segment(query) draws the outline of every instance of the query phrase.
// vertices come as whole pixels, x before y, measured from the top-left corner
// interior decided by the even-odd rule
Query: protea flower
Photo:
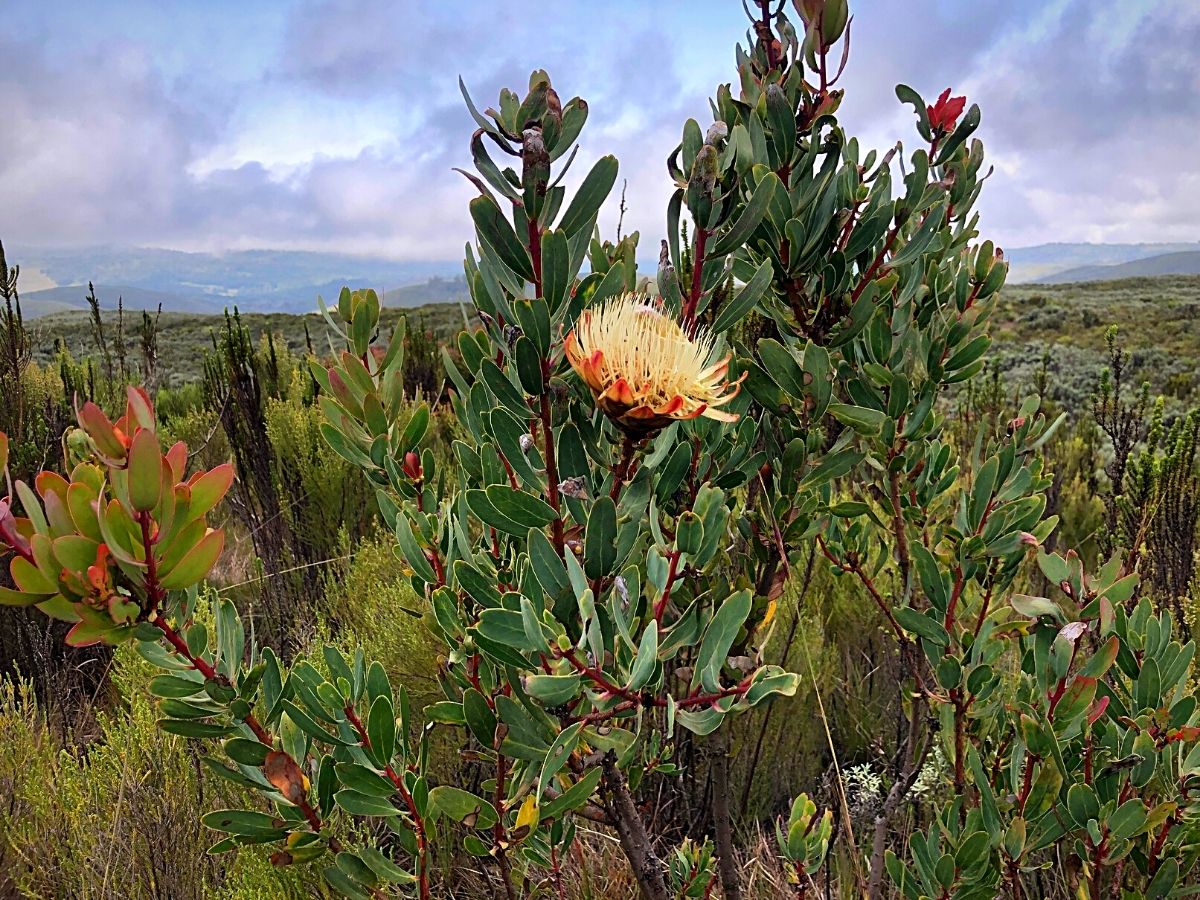
[[[927,106],[927,114],[930,126],[933,131],[939,133],[947,133],[953,130],[958,118],[963,112],[966,102],[966,96],[951,97],[951,88],[946,88],[939,96],[935,104]]]
[[[719,409],[739,393],[741,379],[731,385],[726,380],[730,356],[711,364],[713,345],[711,336],[701,333],[691,340],[679,324],[647,296],[628,293],[581,313],[574,329],[566,337],[564,348],[567,359],[594,394],[598,407],[628,434],[643,436],[659,430],[674,420],[684,420],[702,416],[728,422],[737,420],[738,416]]]

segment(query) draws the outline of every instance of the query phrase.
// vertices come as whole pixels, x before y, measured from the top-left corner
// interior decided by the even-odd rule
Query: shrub
[[[1172,619],[1138,594],[1137,558],[1118,555],[1095,570],[1043,546],[1058,522],[1044,516],[1050,480],[1040,453],[1059,427],[1034,396],[1002,422],[999,376],[983,386],[979,417],[948,427],[948,396],[986,368],[987,322],[1008,267],[991,242],[977,243],[973,207],[984,179],[979,110],[946,89],[933,104],[902,84],[896,95],[915,110],[918,142],[893,186],[893,153],[864,152],[835,119],[842,97],[829,56],[847,38],[848,12],[842,0],[796,2],[799,24],[763,0],[751,47],[738,50],[740,95],[719,87],[709,128],[689,119],[667,166],[675,184],[653,297],[638,291],[637,234],[606,243],[596,232],[596,215],[618,176],[615,158],[599,158],[570,197],[554,177],[588,117],[583,100],[562,101],[540,70],[523,97],[508,89],[476,122],[468,287],[483,327],[458,336],[458,360],[443,353],[457,428],[449,457],[427,446],[432,412],[406,390],[403,328],[379,348],[379,296],[345,289],[325,318],[347,348],[328,365],[309,360],[325,440],[372,488],[409,582],[445,651],[434,672],[441,698],[418,711],[378,660],[331,645],[287,663],[252,639],[227,596],[215,599],[210,622],[196,617],[197,585],[216,565],[223,539],[204,519],[232,482],[229,466],[188,476],[186,446],[163,450],[149,397],[133,388],[117,423],[90,402],[79,409],[81,430],[69,434],[70,480],[45,472],[0,507],[0,528],[17,588],[0,596],[72,621],[71,643],[129,643],[164,672],[151,681],[166,733],[224,742],[211,771],[263,801],[208,812],[201,821],[223,835],[211,852],[269,843],[278,866],[321,862],[329,886],[353,898],[401,885],[427,898],[447,865],[443,836],[454,835],[502,893],[566,892],[564,868],[582,820],[611,826],[644,896],[744,895],[735,842],[730,744],[734,721],[800,689],[800,675],[766,659],[781,600],[815,558],[873,611],[882,683],[871,750],[887,764],[854,770],[870,836],[857,843],[842,775],[829,805],[798,797],[776,835],[779,863],[800,896],[830,884],[834,816],[845,824],[845,888],[882,898],[888,880],[904,897],[1026,895],[1042,870],[1064,859],[1066,888],[1082,898],[1127,888],[1157,897],[1170,893],[1195,864],[1200,717],[1187,677],[1195,646],[1175,640]],[[232,451],[246,454],[290,384],[269,340],[260,353],[232,321],[209,389],[232,391]],[[711,757],[704,836],[667,845],[667,828],[636,802],[637,791],[675,781],[690,746]],[[472,768],[455,783],[439,783],[431,763],[434,733],[451,736]],[[275,485],[267,465],[239,465],[260,502]],[[1033,559],[1053,597],[1020,592]],[[503,172],[489,155],[489,143],[521,163]]]

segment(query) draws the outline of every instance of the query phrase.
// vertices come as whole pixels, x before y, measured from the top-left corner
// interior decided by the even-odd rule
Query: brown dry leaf
[[[274,787],[291,803],[297,805],[304,801],[307,793],[306,779],[299,767],[288,754],[278,751],[271,751],[267,755],[263,768],[263,772]]]

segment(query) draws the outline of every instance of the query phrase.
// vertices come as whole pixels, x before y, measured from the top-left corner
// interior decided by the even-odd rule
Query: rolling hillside
[[[1200,249],[1162,254],[1112,265],[1090,265],[1071,269],[1043,278],[1044,283],[1059,283],[1103,281],[1141,277],[1149,277],[1169,275],[1200,275]]]
[[[1086,404],[1105,360],[1104,332],[1111,323],[1120,326],[1122,343],[1132,351],[1132,384],[1149,378],[1155,391],[1167,392],[1173,406],[1200,402],[1200,276],[1167,276],[1082,283],[1014,284],[1004,288],[990,323],[995,342],[993,356],[1013,391],[1028,393],[1043,357],[1048,355],[1049,393],[1057,401],[1070,405]],[[212,347],[212,333],[225,325],[221,315],[163,312],[160,322],[159,363],[166,384],[177,385],[199,378],[204,353]],[[383,319],[388,326],[403,314],[409,317],[410,327],[422,327],[445,339],[463,326],[463,308],[458,302],[422,303],[427,295],[454,300],[456,291],[465,290],[461,279],[443,279],[388,294],[391,307]],[[32,320],[36,359],[44,364],[54,361],[56,342],[60,341],[78,358],[95,352],[87,314],[75,310]],[[256,337],[268,331],[282,338],[296,352],[305,347],[305,326],[318,353],[327,352],[332,337],[320,315],[242,313],[242,320]]]
[[[1200,243],[1148,243],[1124,244],[1071,243],[1057,242],[1025,247],[1004,248],[1010,264],[1009,283],[1031,283],[1052,281],[1061,273],[1074,269],[1111,266],[1161,255],[1187,251],[1200,251]]]
[[[118,295],[124,295],[126,309],[155,309],[160,299],[165,311],[221,313],[224,308],[238,306],[242,311],[303,313],[314,309],[316,296],[334,297],[342,284],[393,291],[459,275],[462,262],[412,261],[299,251],[256,250],[212,254],[148,248],[115,248],[101,247],[43,248],[6,246],[9,261],[39,275],[38,286],[47,288],[22,292],[22,306],[30,317],[70,309],[84,309],[87,282],[95,282],[102,306],[115,308]],[[418,304],[445,298],[424,293]],[[396,303],[407,303],[401,292]]]
[[[319,294],[332,304],[340,291],[342,280],[294,290],[281,297],[208,296],[197,294],[187,294],[122,285],[95,284],[95,291],[103,309],[116,310],[119,298],[127,312],[155,311],[161,303],[164,312],[221,315],[225,309],[237,308],[249,312],[302,314],[316,309],[316,299]],[[410,308],[434,303],[466,301],[469,297],[464,278],[433,277],[427,281],[386,290],[383,296],[384,306]],[[21,304],[24,315],[31,319],[58,313],[87,310],[87,284],[55,287],[21,294]]]

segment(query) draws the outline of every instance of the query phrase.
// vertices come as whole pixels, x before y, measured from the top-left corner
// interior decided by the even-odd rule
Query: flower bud
[[[408,451],[405,455],[402,471],[413,481],[420,481],[423,473],[418,454],[412,451]]]

